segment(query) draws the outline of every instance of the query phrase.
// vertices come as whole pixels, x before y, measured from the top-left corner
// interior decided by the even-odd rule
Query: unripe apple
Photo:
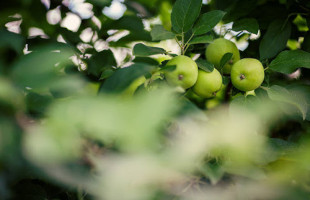
[[[250,58],[244,58],[246,59],[242,59],[234,64],[232,67],[231,74],[231,79],[233,86],[242,91],[250,91],[254,90],[259,87],[262,83],[264,79],[264,68],[260,61],[256,59]]]
[[[222,77],[218,70],[216,69],[215,68],[212,72],[208,72],[201,70],[199,70],[198,74],[198,78],[196,83],[193,88],[193,90],[196,94],[200,96],[200,97],[209,98],[216,96],[216,93],[221,89],[222,83]]]
[[[197,79],[198,73],[198,68],[196,63],[190,58],[186,56],[181,55],[176,57],[175,57],[168,62],[167,65],[176,66],[176,69],[172,71],[165,71],[164,74],[167,81],[170,85],[179,86],[185,89],[192,87],[195,83]]]
[[[220,62],[223,56],[227,53],[232,53],[233,55],[231,60],[223,66],[222,70],[223,74],[230,74],[232,65],[237,62],[240,58],[240,54],[238,49],[234,43],[226,39],[222,38],[219,38],[215,40],[209,45],[208,46],[206,50],[206,57],[209,62],[215,65],[215,66],[218,70],[220,66]]]
[[[122,95],[130,97],[131,96],[133,96],[138,87],[143,84],[146,80],[144,76],[142,76],[138,78],[133,81],[122,93]]]

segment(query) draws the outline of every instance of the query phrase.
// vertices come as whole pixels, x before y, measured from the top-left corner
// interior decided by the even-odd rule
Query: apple
[[[246,59],[242,59],[237,62],[232,66],[231,75],[231,79],[233,86],[240,90],[245,92],[254,90],[259,87],[262,83],[264,79],[264,68],[262,64],[259,60],[251,58],[244,58]]]
[[[138,87],[143,84],[146,80],[147,79],[143,76],[142,76],[138,78],[133,81],[122,93],[122,95],[127,96],[133,96]]]
[[[209,62],[215,65],[215,66],[218,70],[220,66],[220,62],[223,56],[227,53],[232,53],[233,55],[231,60],[223,66],[222,71],[223,74],[230,74],[232,65],[237,62],[240,58],[240,54],[238,49],[234,43],[226,39],[222,38],[219,38],[215,40],[209,45],[208,46],[206,50],[206,57]]]
[[[198,74],[198,78],[196,83],[193,88],[193,91],[199,96],[204,98],[208,98],[215,97],[217,92],[221,89],[222,85],[222,77],[218,70],[216,69],[215,68],[212,72],[208,72],[201,70],[199,70]]]
[[[164,74],[165,78],[170,85],[179,86],[183,88],[183,89],[187,89],[193,86],[195,83],[197,79],[198,75],[198,68],[196,63],[190,58],[186,56],[181,55],[173,58],[165,65],[170,66],[176,65],[176,69],[172,71],[165,71]]]

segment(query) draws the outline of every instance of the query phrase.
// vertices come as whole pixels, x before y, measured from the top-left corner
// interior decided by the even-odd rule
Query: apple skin
[[[198,68],[196,63],[190,58],[186,56],[181,55],[173,58],[165,65],[175,65],[176,69],[172,71],[166,71],[165,70],[164,75],[168,83],[168,84],[182,87],[183,89],[187,89],[193,86],[196,82],[198,75]]]
[[[215,40],[214,39],[213,43],[209,44],[206,50],[206,57],[209,62],[215,65],[216,68],[219,69],[221,58],[227,53],[232,53],[233,55],[232,60],[224,65],[224,66],[222,70],[223,74],[230,74],[232,65],[238,61],[240,60],[240,55],[239,51],[237,47],[233,42],[223,38],[219,38]]]
[[[143,84],[146,80],[147,79],[143,76],[142,76],[138,78],[133,81],[122,93],[123,96],[129,96],[127,97],[133,96],[138,87]]]
[[[264,68],[260,61],[256,59],[250,58],[244,58],[246,59],[242,59],[234,64],[232,67],[231,74],[231,79],[233,86],[240,90],[245,92],[254,90],[259,87],[262,83],[264,79]]]
[[[215,97],[217,92],[221,89],[222,85],[222,77],[218,70],[216,69],[215,69],[211,72],[206,72],[202,70],[199,70],[198,74],[198,78],[196,83],[193,88],[193,91],[199,96],[205,98],[210,98]]]

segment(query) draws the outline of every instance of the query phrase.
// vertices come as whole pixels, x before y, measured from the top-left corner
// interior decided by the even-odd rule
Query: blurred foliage
[[[211,0],[201,5],[201,16],[197,16],[201,1],[196,0],[192,10],[188,10],[183,17],[178,10],[171,14],[175,0],[41,0],[12,0],[0,2],[0,199],[21,200],[54,199],[85,200],[89,199],[128,200],[142,200],[173,199],[188,200],[211,199],[270,199],[275,200],[310,199],[310,53],[310,4],[308,0]],[[173,66],[164,66],[168,60],[182,51],[173,39],[181,37],[173,31],[181,32],[183,27],[174,31],[175,22],[200,19],[193,30],[201,30],[189,43],[186,55],[192,57],[199,56],[197,62],[202,69],[211,71],[215,68],[205,60],[205,49],[212,40],[221,36],[231,39],[242,47],[241,56],[260,59],[264,63],[266,77],[262,87],[250,93],[243,93],[231,86],[229,77],[223,77],[223,87],[214,99],[203,99],[190,90],[185,92],[168,85],[162,75],[164,70],[174,70]],[[123,6],[126,10],[117,17],[110,16],[104,9],[109,9],[114,15],[113,5]],[[191,22],[186,27],[185,40],[191,37]],[[176,9],[182,9],[182,4],[188,0],[178,0]],[[65,22],[70,16],[75,16],[76,21]],[[80,24],[76,31],[67,26]],[[203,24],[205,18],[211,21],[208,27]]]

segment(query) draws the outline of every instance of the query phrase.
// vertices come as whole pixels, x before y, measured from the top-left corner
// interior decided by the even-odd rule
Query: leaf
[[[245,18],[234,22],[232,28],[233,31],[237,31],[236,32],[245,30],[251,33],[258,34],[259,26],[259,25],[256,19],[252,18]]]
[[[108,69],[112,69],[112,67],[116,67],[117,64],[112,51],[110,50],[105,50],[98,53],[94,54],[93,55],[89,60],[87,60],[88,63],[87,72],[93,76],[95,76],[98,81],[102,75],[102,72]]]
[[[45,113],[46,109],[51,103],[53,99],[52,96],[48,95],[42,95],[37,93],[31,92],[26,95],[25,103],[26,102],[28,112],[29,112],[32,114],[38,115],[42,115]]]
[[[300,112],[302,116],[303,120],[305,120],[307,115],[308,107],[306,99],[300,95],[296,95],[296,93],[291,93],[290,91],[283,87],[276,85],[275,85],[271,87],[267,89],[266,90],[268,95],[271,100],[283,102],[290,104],[296,107]]]
[[[135,57],[132,61],[132,62],[137,63],[144,63],[152,65],[159,65],[159,62],[156,60],[152,58],[148,57]]]
[[[139,41],[150,42],[152,41],[150,33],[144,30],[140,30],[142,31],[130,31],[130,33],[124,37],[116,41],[110,42],[109,45],[111,47],[122,47],[127,46],[128,43],[131,43],[135,41]]]
[[[16,53],[22,54],[25,43],[24,38],[19,34],[15,34],[17,33],[10,32],[6,30],[0,30],[0,39],[1,37],[0,44],[0,48],[9,48],[7,47],[14,49]]]
[[[310,52],[310,32],[309,32],[305,35],[304,40],[301,46],[302,50],[309,52]],[[309,20],[310,22],[310,17]]]
[[[147,56],[159,54],[166,54],[166,51],[164,49],[156,47],[150,47],[145,45],[141,43],[137,44],[136,44],[133,49],[133,55],[142,57]]]
[[[202,44],[211,43],[213,40],[213,36],[211,35],[204,35],[202,36],[195,37],[188,43],[191,44]]]
[[[225,173],[225,171],[222,166],[218,163],[212,163],[210,162],[203,165],[204,166],[199,167],[199,171],[207,178],[209,178],[212,184],[214,185],[220,181],[224,175]]]
[[[213,10],[215,11],[211,11],[202,15],[196,24],[193,29],[193,31],[195,35],[199,35],[204,34],[210,31],[219,23],[226,13],[222,11],[218,10]]]
[[[127,30],[137,32],[142,31],[144,30],[144,26],[141,18],[138,17],[133,15],[124,15],[124,16],[117,20],[114,20],[106,21],[106,18],[104,22],[105,26],[103,26],[103,30],[116,30],[114,29],[121,30]]]
[[[100,77],[100,81],[101,80],[105,79],[111,76],[114,72],[112,69],[106,69],[108,70],[104,70],[101,75]]]
[[[264,35],[259,47],[260,58],[261,60],[271,58],[275,56],[286,47],[287,42],[291,34],[291,25],[288,21],[285,25],[282,20],[274,20],[269,26],[265,35]]]
[[[196,63],[199,69],[200,69],[207,72],[212,72],[214,69],[214,64],[210,63],[207,61],[203,59],[200,59],[196,60]]]
[[[220,69],[222,69],[226,64],[227,63],[232,59],[233,55],[232,53],[226,53],[226,55],[225,53],[221,59],[220,64]]]
[[[175,34],[174,34],[171,32],[166,30],[163,26],[159,25],[155,25],[151,31],[151,32],[152,41],[158,41],[171,39],[175,38]]]
[[[171,17],[172,26],[173,30],[177,33],[184,33],[190,30],[198,17],[199,16],[202,4],[202,0],[177,0],[174,5],[172,10]]]
[[[290,51],[284,51],[279,54],[271,63],[269,67],[271,69],[275,71],[287,74],[289,74],[293,72],[298,68],[302,67],[306,68],[310,68],[310,53],[300,50],[294,50]]]
[[[176,65],[168,65],[161,67],[161,69],[159,70],[164,71],[174,71],[176,69]]]
[[[221,2],[227,5],[227,7],[222,7],[222,9],[224,9],[228,11],[226,15],[225,15],[223,19],[224,23],[235,21],[245,16],[247,16],[254,11],[256,11],[258,2],[256,1],[258,0],[237,0],[239,1],[231,0],[224,0]],[[218,3],[219,0],[217,0]]]
[[[59,78],[58,73],[61,67],[72,63],[69,58],[74,55],[73,49],[64,43],[62,47],[57,44],[52,44],[47,46],[42,47],[37,51],[23,56],[17,61],[13,67],[12,76],[14,80],[18,85],[22,87],[41,88],[53,83]],[[59,52],[52,52],[55,48],[59,50]],[[56,64],[58,64],[56,68]]]
[[[310,109],[310,86],[306,85],[296,84],[291,84],[293,85],[289,85],[287,89],[294,94],[299,95],[297,96],[302,96],[306,99],[308,107],[308,111],[307,113],[306,120],[310,121],[310,111],[309,113]]]
[[[117,70],[107,79],[106,80],[101,87],[99,92],[116,93],[120,92],[127,88],[134,80],[140,77],[145,75],[153,70],[155,67],[151,65],[139,63],[137,63],[128,67],[119,69]]]

